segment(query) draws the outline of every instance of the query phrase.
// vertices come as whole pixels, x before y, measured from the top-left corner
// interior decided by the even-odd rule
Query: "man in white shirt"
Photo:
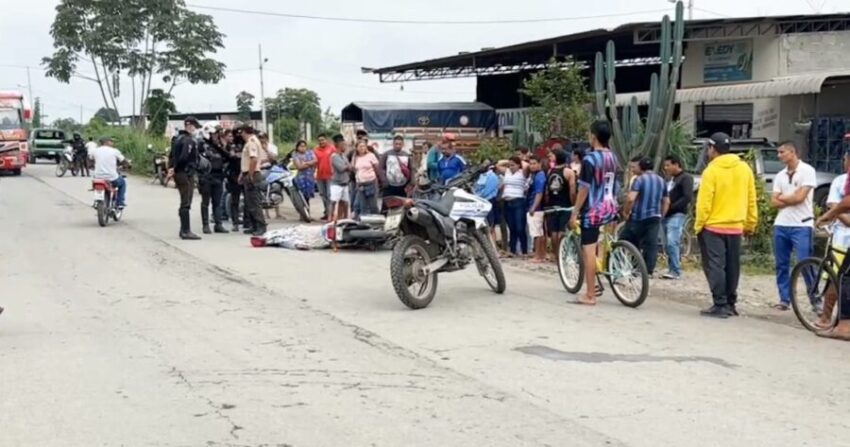
[[[120,151],[113,146],[114,142],[110,137],[105,137],[100,139],[100,146],[89,152],[88,155],[89,159],[93,160],[95,165],[94,172],[94,178],[106,180],[110,182],[113,187],[117,188],[117,205],[119,209],[126,207],[125,201],[126,193],[126,181],[121,175],[118,169],[119,164],[125,163],[126,159]]]
[[[850,214],[843,214],[838,216],[833,229],[833,239],[832,246],[842,251],[846,251],[850,246]],[[844,196],[844,189],[848,176],[846,173],[841,175],[834,179],[831,185],[826,203],[829,209],[840,203]],[[845,152],[843,162],[845,172],[850,171],[850,152]]]
[[[792,142],[785,142],[778,149],[778,157],[786,167],[775,176],[771,201],[772,205],[779,210],[774,223],[774,248],[777,285],[780,299],[779,303],[773,306],[776,310],[787,311],[790,307],[790,264],[792,251],[796,253],[796,259],[804,259],[812,255],[814,221],[813,198],[813,191],[817,184],[815,169],[799,159],[796,145]]]

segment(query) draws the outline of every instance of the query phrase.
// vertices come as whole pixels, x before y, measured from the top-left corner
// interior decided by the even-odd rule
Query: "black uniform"
[[[242,144],[234,143],[228,147],[228,157],[225,170],[227,191],[229,195],[229,203],[228,203],[230,219],[233,224],[233,231],[238,233],[240,223],[246,220],[239,214],[240,208],[240,199],[242,194],[243,188],[239,181],[239,177],[241,172],[241,162]]]
[[[224,150],[218,143],[212,140],[205,140],[201,146],[200,155],[206,159],[209,163],[208,172],[198,172],[198,190],[202,197],[201,212],[204,232],[209,234],[209,211],[211,204],[213,209],[213,220],[217,232],[223,231],[222,225],[222,218],[220,204],[223,193],[225,174],[225,162],[228,156]]]
[[[194,186],[194,176],[196,173],[199,153],[198,144],[194,137],[185,131],[181,131],[173,143],[169,157],[169,166],[173,167],[175,183],[180,194],[180,205],[179,209],[180,223],[180,231],[181,235],[190,233],[190,210],[192,201]]]
[[[74,162],[79,170],[81,176],[89,176],[87,148],[83,139],[78,137],[73,139],[71,142],[74,158]]]

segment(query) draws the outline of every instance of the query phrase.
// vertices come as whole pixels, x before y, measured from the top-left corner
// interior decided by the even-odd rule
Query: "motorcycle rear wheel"
[[[101,227],[105,227],[108,224],[109,216],[106,203],[105,201],[100,201],[96,204],[98,223]]]
[[[476,263],[480,275],[482,276],[493,291],[498,294],[503,294],[506,289],[506,279],[501,265],[499,261],[492,243],[487,234],[481,231],[475,231],[474,236],[476,243],[484,256],[481,260],[476,255]],[[482,261],[488,263],[485,266]]]
[[[422,238],[412,235],[407,235],[395,245],[391,259],[391,278],[394,289],[401,302],[411,309],[415,310],[427,307],[435,296],[438,283],[438,276],[436,272],[423,272],[424,267],[432,261],[426,242]],[[415,286],[416,292],[410,290]]]

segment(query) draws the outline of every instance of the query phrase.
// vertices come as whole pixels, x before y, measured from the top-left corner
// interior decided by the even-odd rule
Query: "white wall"
[[[842,31],[840,32],[830,32],[781,35],[779,39],[780,45],[779,75],[790,75],[815,72],[849,70],[850,66],[850,31]]]
[[[726,41],[752,40],[753,58],[752,81],[769,80],[779,75],[778,65],[780,58],[780,39],[775,35],[750,38],[728,39]],[[722,85],[722,83],[715,83],[705,84],[703,73],[705,46],[715,42],[711,41],[688,42],[682,72],[682,88],[697,87],[707,85]]]

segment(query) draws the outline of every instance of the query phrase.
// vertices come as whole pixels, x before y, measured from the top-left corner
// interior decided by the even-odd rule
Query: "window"
[[[64,140],[65,138],[64,132],[60,131],[46,130],[36,131],[35,139],[46,140]]]
[[[765,174],[776,174],[786,167],[784,165],[778,158],[778,153],[776,149],[762,149],[762,155]]]
[[[16,129],[21,127],[21,121],[19,111],[18,109],[0,109],[0,129]]]

